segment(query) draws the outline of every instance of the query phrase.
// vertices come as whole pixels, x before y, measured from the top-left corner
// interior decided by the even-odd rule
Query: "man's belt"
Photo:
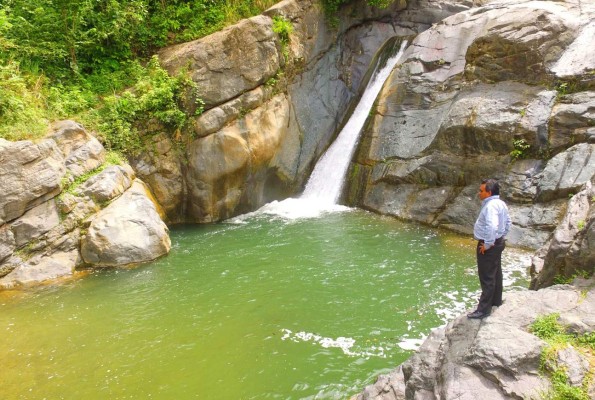
[[[495,240],[495,244],[499,244],[503,242],[504,241],[504,237],[500,237]],[[483,240],[482,239],[478,240],[479,243],[482,244],[486,241]]]

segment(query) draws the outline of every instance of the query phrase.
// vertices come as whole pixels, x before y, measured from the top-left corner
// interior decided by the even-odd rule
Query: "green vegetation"
[[[530,332],[545,341],[547,345],[542,352],[540,369],[542,373],[549,375],[552,384],[552,388],[549,393],[544,394],[544,398],[548,400],[588,400],[589,396],[587,392],[589,385],[593,378],[593,371],[584,379],[581,387],[574,387],[569,384],[566,370],[564,366],[558,364],[557,352],[571,346],[572,346],[590,361],[592,365],[595,354],[595,336],[592,332],[587,334],[578,336],[567,333],[565,327],[558,322],[559,314],[554,313],[547,315],[538,317],[530,327]]]
[[[6,0],[0,4],[0,138],[14,140],[39,138],[46,133],[49,122],[57,119],[70,118],[81,120],[88,128],[98,131],[109,148],[132,153],[138,149],[138,135],[133,128],[140,118],[154,119],[175,133],[183,127],[187,118],[180,109],[181,96],[192,92],[192,86],[184,76],[170,77],[149,56],[161,47],[194,39],[213,33],[243,18],[255,15],[274,4],[274,0]]]
[[[513,139],[513,149],[510,153],[510,155],[513,160],[526,158],[528,155],[528,150],[529,150],[531,146],[527,143],[525,139]]]
[[[353,0],[322,0],[323,7],[326,15],[331,24],[335,26],[338,24],[338,19],[336,15],[339,10],[341,6],[353,2]],[[367,0],[368,5],[380,8],[384,8],[394,2],[394,0]]]
[[[322,1],[325,11],[329,17],[333,17],[334,15],[339,9],[342,5],[350,2],[353,0],[324,0]],[[394,0],[367,0],[367,3],[372,6],[379,7],[381,8],[386,7],[391,4]]]
[[[575,273],[570,276],[564,276],[563,274],[559,274],[554,277],[553,282],[555,284],[569,284],[577,278],[581,277],[579,278],[587,279],[592,275],[590,272],[583,270],[577,270]]]
[[[287,61],[289,54],[289,50],[288,48],[289,44],[290,34],[293,33],[293,26],[290,21],[284,18],[276,15],[273,19],[273,31],[278,34],[282,47],[282,52],[284,56],[286,61]]]
[[[135,129],[136,124],[142,120],[147,121],[157,121],[165,126],[170,133],[177,135],[185,127],[188,120],[187,114],[181,109],[180,105],[186,92],[194,88],[195,84],[182,73],[175,77],[171,77],[159,64],[158,60],[155,55],[149,62],[146,68],[141,68],[142,73],[138,75],[138,79],[132,88],[118,95],[112,95],[104,98],[103,106],[91,113],[89,121],[94,121],[93,125],[98,127],[107,149],[135,154],[141,147],[141,142],[139,134]],[[195,113],[200,114],[204,109],[200,105]],[[199,106],[201,101],[197,99]]]

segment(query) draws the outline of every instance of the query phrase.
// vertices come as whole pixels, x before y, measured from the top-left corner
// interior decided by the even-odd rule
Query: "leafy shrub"
[[[273,31],[279,35],[281,42],[287,44],[290,36],[293,32],[293,26],[291,22],[285,18],[280,16],[274,16],[273,19]]]
[[[279,16],[275,16],[273,19],[273,25],[272,29],[279,36],[282,47],[282,52],[287,62],[289,54],[289,50],[288,46],[289,44],[290,36],[293,32],[293,26],[291,22],[283,17]]]
[[[526,158],[528,155],[528,150],[530,149],[531,145],[527,143],[525,139],[514,139],[513,142],[513,149],[510,153],[510,155],[513,160]]]
[[[110,150],[116,150],[124,153],[135,154],[141,149],[142,143],[135,125],[141,120],[149,120],[153,119],[160,122],[172,131],[178,131],[184,128],[188,119],[186,114],[181,108],[181,101],[186,91],[194,87],[194,83],[182,74],[172,78],[159,64],[158,59],[154,56],[138,79],[133,88],[122,93],[105,97],[103,106],[95,112],[94,117],[91,122],[96,124],[106,147]]]
[[[346,4],[354,0],[323,0],[322,2],[327,16],[333,19],[334,15],[339,9],[341,5]],[[391,4],[394,0],[367,0],[367,3],[372,6],[383,8]]]
[[[42,92],[43,84],[43,77],[37,78],[29,74],[23,74],[17,62],[11,61],[4,63],[0,62],[0,138],[11,140],[28,139],[34,139],[42,136],[47,132],[48,121],[43,110]]]
[[[547,315],[538,317],[531,325],[529,331],[538,337],[544,340],[553,338],[564,334],[565,330],[563,326],[558,322],[559,314],[555,313]]]

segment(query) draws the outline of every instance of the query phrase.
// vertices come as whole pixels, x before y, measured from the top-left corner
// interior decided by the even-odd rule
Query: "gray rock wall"
[[[577,47],[586,43],[595,44],[592,33],[595,16],[595,7],[592,3],[533,1],[493,1],[447,17],[417,35],[407,50],[402,64],[396,67],[379,96],[374,114],[368,121],[352,166],[352,183],[345,193],[349,204],[405,219],[453,229],[470,235],[479,207],[476,191],[482,178],[492,177],[501,180],[501,196],[508,202],[514,224],[508,238],[510,244],[540,250],[533,269],[535,274],[544,271],[534,284],[535,288],[550,285],[555,276],[568,276],[578,270],[592,272],[592,266],[580,260],[591,257],[588,248],[591,225],[586,211],[581,220],[582,229],[565,230],[564,239],[551,239],[562,236],[557,227],[566,224],[570,197],[584,190],[594,175],[595,161],[592,157],[594,140],[593,61],[588,52],[578,53]]]

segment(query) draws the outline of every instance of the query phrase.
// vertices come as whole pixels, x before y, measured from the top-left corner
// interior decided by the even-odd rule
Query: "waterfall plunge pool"
[[[19,292],[0,292],[0,385],[5,399],[141,399],[345,399],[407,359],[429,331],[475,305],[479,286],[475,271],[474,242],[469,238],[349,208],[318,217],[289,219],[258,213],[221,224],[173,227],[171,234],[173,246],[170,256],[131,270],[106,270],[60,285]],[[510,248],[504,252],[505,291],[527,288],[526,268],[530,254]]]

